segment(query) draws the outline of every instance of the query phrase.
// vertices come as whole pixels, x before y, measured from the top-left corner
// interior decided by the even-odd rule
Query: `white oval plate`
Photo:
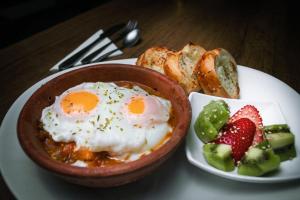
[[[206,199],[238,200],[241,199],[283,199],[287,197],[292,200],[299,199],[300,184],[293,182],[283,184],[261,185],[246,183],[242,184],[210,174],[193,166],[186,162],[184,149],[180,148],[173,157],[153,174],[135,183],[115,188],[107,188],[103,189],[99,188],[92,189],[67,183],[35,165],[25,154],[22,150],[17,140],[16,127],[18,116],[20,111],[27,100],[42,84],[59,75],[68,71],[76,69],[74,68],[50,76],[38,82],[24,92],[12,105],[3,119],[0,130],[0,167],[2,176],[10,189],[17,199],[38,199],[43,198],[43,200],[62,199],[70,199],[74,200],[89,199],[123,199],[125,198],[135,200],[143,199],[147,200],[158,199],[171,199],[175,200],[188,199],[194,199],[200,196]],[[241,77],[246,80],[239,80],[243,89],[260,91],[252,99],[258,98],[261,100],[270,100],[270,97],[279,96],[279,102],[283,105],[291,105],[282,110],[294,132],[299,131],[298,120],[285,114],[291,113],[295,115],[297,108],[299,108],[299,94],[282,82],[264,73],[244,67],[239,66],[238,69]],[[109,61],[109,63],[134,64],[137,59],[125,59],[121,60]],[[268,85],[267,89],[274,85],[273,94],[266,92],[266,96],[264,96],[262,85]],[[258,76],[256,83],[252,87],[246,82]],[[251,99],[251,97],[244,94],[241,96]],[[280,94],[287,95],[280,99]]]
[[[300,97],[298,93],[281,81],[267,74],[246,67],[238,66],[239,81],[241,93],[241,99],[237,100],[222,98],[196,93],[191,93],[189,97],[192,108],[192,120],[186,143],[186,155],[190,163],[210,173],[226,178],[239,181],[261,183],[268,183],[288,181],[300,178],[300,158],[299,154],[300,144],[300,126],[299,121],[300,101]],[[194,132],[193,125],[198,115],[206,104],[212,99],[223,99],[228,103],[231,111],[231,116],[240,108],[248,104],[254,105],[260,112],[263,119],[264,125],[287,123],[290,127],[296,138],[295,143],[298,156],[293,160],[282,162],[278,171],[269,175],[270,176],[256,177],[238,175],[236,169],[232,172],[226,172],[217,169],[209,165],[204,158],[202,150],[203,144],[198,138]]]

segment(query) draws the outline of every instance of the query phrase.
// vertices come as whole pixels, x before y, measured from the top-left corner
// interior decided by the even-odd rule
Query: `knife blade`
[[[122,29],[127,25],[125,23],[122,23],[114,25],[103,32],[98,38],[88,45],[61,63],[60,63],[58,67],[59,71],[70,68],[71,67],[78,61],[91,49],[97,44],[103,40],[104,38],[109,37]]]
[[[116,42],[122,39],[122,36],[119,36],[117,39],[113,40],[112,40],[108,43],[95,51],[92,53],[88,55],[83,59],[81,61],[82,64],[87,64],[89,63],[98,55],[109,46],[115,42]]]

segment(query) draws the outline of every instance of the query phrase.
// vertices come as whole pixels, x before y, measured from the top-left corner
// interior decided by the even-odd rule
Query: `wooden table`
[[[123,55],[114,58],[116,59],[136,57],[149,47],[156,45],[161,45],[178,50],[191,41],[200,45],[207,49],[222,47],[231,52],[238,64],[248,66],[270,74],[285,82],[299,92],[300,84],[298,71],[299,49],[299,32],[294,24],[298,23],[296,19],[296,9],[294,5],[290,5],[284,2],[280,4],[263,2],[258,1],[249,3],[241,1],[237,1],[230,4],[226,1],[189,1],[177,0],[167,1],[143,0],[121,1],[114,0],[48,29],[0,51],[0,89],[1,93],[0,108],[0,119],[2,120],[11,105],[19,95],[36,82],[50,74],[49,69],[88,37],[99,29],[108,27],[113,24],[133,19],[138,20],[142,35],[142,41],[135,47],[125,50]],[[1,178],[0,187],[1,199],[14,198]]]

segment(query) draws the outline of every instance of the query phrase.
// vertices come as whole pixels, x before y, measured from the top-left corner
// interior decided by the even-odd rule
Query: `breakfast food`
[[[146,88],[127,82],[117,84],[100,82],[93,83],[89,82],[78,85],[67,90],[57,97],[53,104],[43,109],[41,120],[41,131],[39,135],[44,144],[46,150],[53,159],[78,166],[99,166],[132,161],[138,159],[163,145],[170,137],[173,128],[172,121],[172,108],[170,102],[159,95],[157,91]]]
[[[139,56],[136,63],[139,66],[141,66],[152,69],[159,72],[163,74],[165,74],[164,65],[166,61],[169,52],[170,54],[172,51],[164,47],[153,47],[148,49],[145,52]]]
[[[281,161],[284,161],[292,159],[297,156],[296,155],[296,151],[294,143],[295,143],[295,138],[293,134],[290,130],[287,124],[277,124],[273,125],[265,126],[264,129],[266,136],[266,138],[269,142],[271,146],[274,150],[275,154],[279,156]]]
[[[201,141],[205,143],[210,142],[215,139],[218,135],[220,130],[228,120],[229,118],[229,109],[227,104],[223,101],[211,101],[208,105],[204,106],[203,110],[202,111],[198,116],[194,124],[194,128],[195,132]]]
[[[202,56],[205,52],[206,50],[200,46],[195,44],[189,43],[181,50],[177,52],[169,52],[164,66],[164,70],[166,75],[180,84],[186,92],[188,94],[193,91],[197,92],[201,90],[201,88],[197,80],[197,77],[195,73],[195,69]]]
[[[214,143],[219,144],[226,144],[230,146],[232,150],[232,157],[236,163],[241,160],[247,150],[248,150],[252,143],[254,137],[256,126],[255,128],[255,124],[249,119],[247,118],[242,118],[226,125],[221,132],[219,137],[214,141]]]
[[[147,50],[141,55],[138,58],[136,65],[152,69],[166,75],[180,84],[186,92],[188,94],[193,91],[200,91],[201,88],[197,80],[197,77],[194,70],[197,64],[206,50],[200,46],[190,43],[185,45],[182,50],[175,52],[168,49],[164,47],[153,47]]]
[[[166,75],[180,84],[188,95],[191,92],[197,92],[201,91],[206,94],[230,98],[239,98],[239,89],[236,62],[229,52],[222,48],[218,48],[207,52],[203,47],[192,43],[191,42],[178,51],[173,51],[163,47],[151,47],[138,57],[136,65],[152,69]]]
[[[267,142],[264,145],[264,143],[260,145],[253,147],[249,148],[249,150],[247,151],[245,156],[241,161],[238,166],[238,174],[250,176],[261,176],[267,173],[278,169],[280,164],[280,158],[276,155],[274,153],[273,149],[269,146]]]
[[[224,97],[229,98],[239,98],[239,91],[236,62],[229,52],[222,48],[218,48],[207,52],[202,56],[202,58],[195,71],[197,72],[198,80],[205,94]]]
[[[210,165],[213,166],[218,169],[225,171],[233,171],[235,167],[234,165],[234,161],[231,156],[232,152],[230,145],[222,144],[221,144],[208,143],[203,146],[203,153],[205,158]]]
[[[231,123],[239,119],[243,118],[247,118],[256,124],[255,125],[256,129],[252,145],[260,144],[259,143],[264,141],[263,127],[261,115],[260,117],[259,112],[254,106],[250,105],[246,105],[237,112],[229,119],[229,123]]]
[[[261,176],[279,168],[281,162],[296,157],[296,153],[294,143],[294,136],[290,131],[289,127],[285,124],[279,125],[271,125],[263,127],[262,119],[257,109],[251,105],[247,105],[238,110],[233,116],[229,117],[229,108],[225,101],[221,100],[211,101],[211,102],[203,108],[195,122],[194,127],[195,132],[201,141],[205,143],[203,146],[203,154],[208,164],[218,169],[225,171],[233,171],[236,165],[238,169],[237,173],[241,175],[254,176]],[[226,112],[228,116],[225,117],[219,114]],[[213,126],[216,124],[224,124],[220,126]]]

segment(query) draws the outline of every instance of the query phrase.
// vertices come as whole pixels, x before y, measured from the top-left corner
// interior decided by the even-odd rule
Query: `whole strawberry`
[[[226,144],[231,146],[232,150],[232,156],[236,163],[241,160],[245,153],[252,144],[254,136],[256,131],[256,127],[255,125],[250,119],[246,118],[241,118],[239,119],[226,125],[221,132],[220,135],[214,142],[218,144]]]
[[[259,112],[254,106],[250,105],[247,105],[245,106],[239,110],[230,118],[228,123],[232,123],[239,119],[243,118],[247,118],[254,122],[256,126],[256,130],[252,145],[255,145],[265,140],[263,130],[263,126],[262,119],[259,113]]]

